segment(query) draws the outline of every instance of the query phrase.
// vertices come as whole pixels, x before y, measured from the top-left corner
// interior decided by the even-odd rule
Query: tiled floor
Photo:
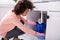
[[[29,40],[37,40],[37,38],[35,36],[27,34],[23,34],[25,35],[19,36],[20,39]],[[1,40],[2,37],[0,35],[0,40]],[[12,40],[14,38],[9,39]]]

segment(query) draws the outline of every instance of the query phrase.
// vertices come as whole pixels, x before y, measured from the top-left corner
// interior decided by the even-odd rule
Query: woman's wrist
[[[43,33],[35,32],[35,35],[38,36],[45,36],[45,34]]]
[[[36,35],[36,30],[35,32],[35,37]]]
[[[38,36],[38,32],[35,32],[35,35]]]

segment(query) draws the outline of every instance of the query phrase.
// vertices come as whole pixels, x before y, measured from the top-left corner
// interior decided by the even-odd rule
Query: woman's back
[[[12,12],[10,12],[4,16],[0,22],[0,34],[2,34],[13,29],[15,25],[13,23],[12,25],[12,20],[13,20],[17,19],[16,15]]]

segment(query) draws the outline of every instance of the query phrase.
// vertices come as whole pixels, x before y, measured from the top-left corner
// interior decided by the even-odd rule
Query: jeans
[[[7,37],[9,39],[13,37],[19,37],[17,36],[25,34],[23,31],[16,26],[15,27],[15,28],[8,32],[7,33],[5,37]]]

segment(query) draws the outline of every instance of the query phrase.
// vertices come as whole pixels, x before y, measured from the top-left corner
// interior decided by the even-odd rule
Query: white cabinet
[[[48,12],[48,14],[50,17],[47,21],[47,26],[46,35],[47,33],[46,37],[47,39],[45,40],[60,40],[60,12]]]
[[[48,14],[50,17],[47,21],[47,25],[46,36],[46,40],[60,40],[60,2],[50,2],[49,5],[49,9],[48,7],[49,11],[48,9]]]

